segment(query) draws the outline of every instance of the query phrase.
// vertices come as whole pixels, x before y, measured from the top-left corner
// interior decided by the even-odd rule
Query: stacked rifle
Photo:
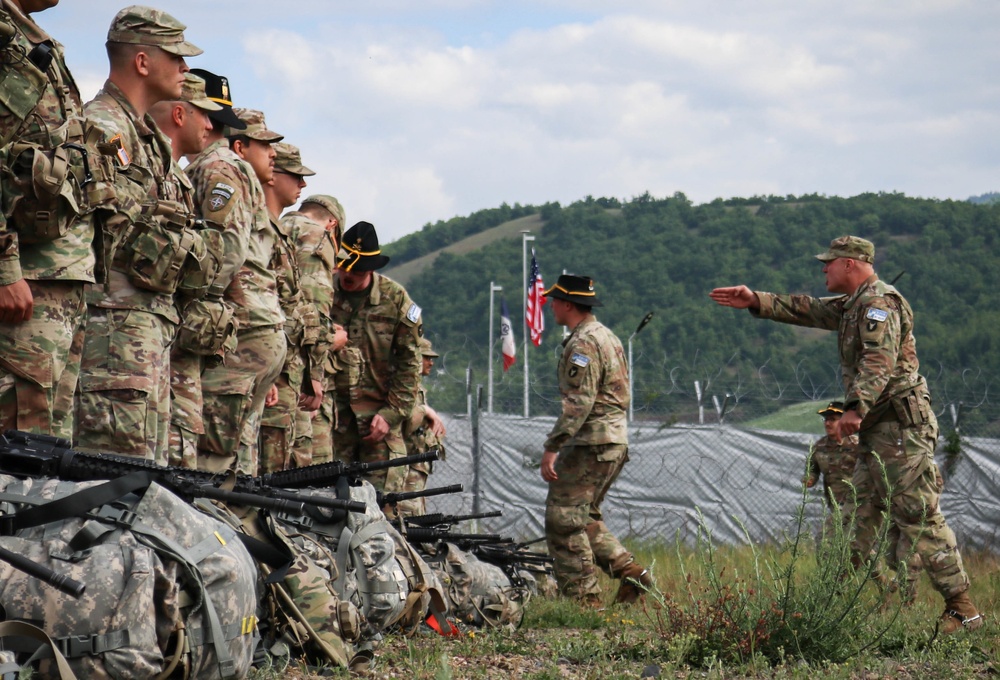
[[[448,543],[474,555],[481,560],[499,566],[515,586],[525,586],[525,573],[552,574],[552,558],[547,554],[529,551],[528,547],[542,539],[518,543],[513,539],[496,534],[482,533],[463,533],[455,531],[459,524],[468,521],[474,521],[503,516],[499,510],[461,515],[450,515],[435,513],[396,519],[393,524],[412,544]]]

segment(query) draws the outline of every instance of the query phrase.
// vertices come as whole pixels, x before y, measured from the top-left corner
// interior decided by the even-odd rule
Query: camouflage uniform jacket
[[[12,43],[4,50],[9,53],[17,51],[27,55],[40,43],[51,43],[52,63],[43,75],[45,82],[37,104],[22,118],[0,118],[3,140],[36,142],[48,148],[52,143],[66,141],[57,137],[67,120],[83,118],[83,107],[78,88],[65,63],[63,46],[52,39],[27,16],[8,0],[0,0],[0,8],[6,12],[16,30]],[[55,279],[94,282],[95,257],[92,244],[94,239],[94,217],[92,213],[77,221],[66,234],[51,241],[40,243],[19,243],[16,225],[7,225],[5,217],[10,211],[11,193],[6,172],[3,178],[3,205],[0,211],[0,285],[9,285],[23,278],[35,280]],[[6,84],[0,84],[0,107],[19,107],[13,100],[26,93],[4,90],[15,82],[7,73],[8,69],[15,69],[15,64],[5,63],[4,68]],[[0,165],[7,166],[10,147],[4,144],[0,155]]]
[[[863,418],[862,431],[903,407],[898,398],[915,391],[926,394],[926,382],[918,372],[919,368],[913,332],[913,313],[908,303],[895,288],[872,275],[852,295],[827,298],[815,298],[803,295],[779,295],[757,292],[760,303],[759,317],[791,324],[837,331],[846,409],[854,409]],[[916,408],[926,409],[928,401],[921,400],[904,400],[905,405],[917,403]],[[913,414],[919,423],[921,414]]]
[[[270,270],[274,248],[274,234],[266,208],[263,190],[253,168],[229,148],[227,140],[218,140],[205,150],[185,169],[195,188],[195,203],[203,218],[218,225],[222,231],[225,251],[224,264],[210,292],[219,293],[224,289],[224,298],[234,305],[240,331],[260,327],[280,325],[285,321],[278,297],[276,274]]]
[[[352,400],[351,409],[361,418],[381,415],[392,428],[400,426],[413,410],[420,379],[422,360],[417,340],[422,330],[420,310],[401,285],[373,271],[371,286],[355,309],[346,295],[339,287],[339,279],[335,279],[331,312],[333,321],[345,327],[351,345],[359,349],[364,361],[358,389],[358,400]]]
[[[269,219],[269,225],[273,232],[275,246],[271,269],[276,273],[277,291],[285,317],[284,330],[290,350],[286,356],[285,370],[293,377],[292,385],[302,385],[303,372],[308,372],[309,378],[324,382],[323,370],[327,352],[325,332],[321,343],[319,337],[319,316],[315,308],[303,295],[301,289],[301,277],[296,260],[294,246],[289,225],[283,221]]]
[[[545,442],[545,451],[559,451],[563,446],[571,445],[627,444],[627,412],[630,400],[630,392],[627,362],[620,339],[592,315],[587,315],[563,343],[564,349],[558,365],[559,386],[562,397],[562,412]]]
[[[843,507],[851,497],[850,484],[858,454],[857,449],[859,441],[857,435],[853,435],[839,444],[832,438],[824,436],[812,445],[807,468],[807,480],[814,483],[822,477],[824,494],[828,504],[835,503]]]
[[[96,97],[85,105],[86,116],[106,133],[104,142],[118,150],[119,174],[115,187],[117,212],[106,220],[105,233],[111,244],[111,257],[107,283],[102,287],[95,287],[88,291],[87,302],[103,308],[141,310],[159,315],[176,324],[179,320],[172,295],[139,289],[134,285],[115,260],[115,251],[142,210],[148,210],[160,197],[163,183],[173,180],[170,142],[156,127],[151,117],[147,115],[141,118],[119,88],[108,80]]]
[[[311,377],[324,383],[324,390],[334,390],[332,375],[334,371],[333,356],[328,338],[332,338],[333,322],[331,316],[331,308],[333,296],[333,279],[336,267],[336,249],[331,235],[320,225],[302,213],[295,211],[281,217],[281,227],[287,235],[293,250],[299,276],[299,289],[305,303],[309,305],[311,314],[315,314],[319,333],[316,350],[322,350],[322,356],[314,352],[311,361],[313,367]]]

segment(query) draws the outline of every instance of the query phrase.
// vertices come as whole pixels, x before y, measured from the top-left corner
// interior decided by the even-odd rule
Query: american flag
[[[525,314],[531,340],[536,347],[540,345],[542,333],[544,329],[544,318],[542,308],[546,302],[546,298],[543,294],[545,289],[535,256],[535,249],[532,247],[532,254]]]

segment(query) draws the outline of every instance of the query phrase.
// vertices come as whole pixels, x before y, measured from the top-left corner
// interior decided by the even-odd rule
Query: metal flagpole
[[[527,243],[536,239],[529,231],[522,231],[522,256],[523,274],[522,278],[523,290],[523,311],[522,316],[524,348],[524,381],[523,410],[524,418],[529,418],[529,367],[528,350],[530,343],[530,333],[527,320],[528,278]]]
[[[487,393],[487,412],[493,414],[494,374],[494,347],[495,343],[494,338],[494,308],[495,304],[494,299],[494,293],[503,290],[502,286],[495,285],[491,280],[490,289],[489,334],[488,333],[489,342],[488,386]]]

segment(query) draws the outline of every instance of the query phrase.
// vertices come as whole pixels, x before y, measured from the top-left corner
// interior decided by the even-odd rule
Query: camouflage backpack
[[[82,678],[146,679],[161,676],[220,679],[246,677],[256,644],[257,568],[231,527],[202,513],[163,487],[133,475],[108,482],[71,482],[42,478],[17,479],[0,475],[0,499],[2,506],[0,545],[85,584],[87,589],[77,601],[4,564],[0,564],[0,602],[8,620],[22,620],[40,626],[52,639],[75,673]],[[53,672],[43,664],[42,674]]]
[[[505,627],[515,630],[522,622],[524,607],[531,595],[527,586],[514,585],[501,567],[481,560],[477,556],[450,543],[441,542],[431,546],[424,546],[428,551],[426,561],[437,574],[447,593],[452,614],[461,622],[475,627]]]
[[[311,516],[280,515],[278,520],[300,548],[311,556],[321,566],[335,576],[332,584],[340,597],[353,602],[363,616],[362,639],[372,641],[380,639],[380,632],[397,621],[404,611],[409,590],[406,577],[395,558],[396,546],[389,532],[389,525],[376,502],[376,492],[372,485],[364,481],[349,487],[345,479],[340,490],[310,489],[302,494],[334,498],[341,494],[366,504],[366,513],[315,513]]]

